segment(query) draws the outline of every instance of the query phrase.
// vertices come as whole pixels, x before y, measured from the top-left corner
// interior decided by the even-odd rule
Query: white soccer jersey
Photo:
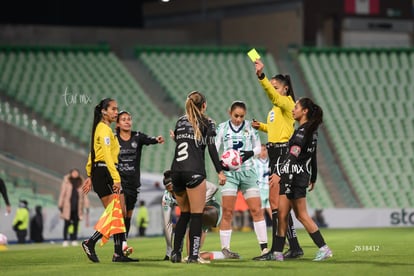
[[[269,174],[270,176],[269,169],[269,159],[262,159],[258,157],[253,159],[255,164],[255,168],[258,176],[258,181],[257,181],[259,188],[264,190],[269,189],[269,184],[268,186],[269,178]]]
[[[240,151],[253,151],[255,155],[259,154],[261,150],[261,143],[259,135],[257,130],[252,127],[250,121],[246,120],[237,128],[228,120],[218,125],[217,130],[217,135],[215,139],[216,146],[219,153],[225,151],[229,149],[234,149]],[[254,168],[254,162],[252,157],[245,162],[244,161],[240,170],[245,171],[249,170]],[[222,144],[223,146],[223,151],[219,151]]]

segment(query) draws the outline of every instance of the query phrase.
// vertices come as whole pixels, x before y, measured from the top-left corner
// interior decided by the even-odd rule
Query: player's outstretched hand
[[[223,186],[226,182],[226,176],[225,176],[223,171],[221,171],[218,175],[218,177],[219,185]]]
[[[258,59],[253,63],[255,64],[256,74],[258,76],[260,76],[263,72],[264,66],[263,62],[259,59]]]
[[[254,129],[258,130],[260,126],[260,122],[254,119],[253,118],[251,125]]]

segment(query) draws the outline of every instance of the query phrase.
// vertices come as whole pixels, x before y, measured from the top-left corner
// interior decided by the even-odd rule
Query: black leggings
[[[72,241],[77,240],[78,226],[79,222],[78,211],[71,211],[70,220],[66,220],[64,221],[63,236],[64,240],[67,240],[68,229],[70,225],[73,225],[73,233],[70,234],[70,240]]]

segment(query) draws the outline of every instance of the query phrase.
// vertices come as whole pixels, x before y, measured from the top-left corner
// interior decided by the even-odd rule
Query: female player
[[[261,202],[259,189],[257,185],[258,176],[254,167],[254,162],[250,158],[255,155],[259,154],[261,150],[261,145],[260,138],[257,131],[251,125],[250,121],[245,120],[246,110],[247,109],[245,103],[240,101],[236,101],[232,103],[229,111],[230,119],[220,124],[217,129],[216,146],[218,151],[223,144],[223,150],[235,149],[241,152],[243,162],[241,168],[235,171],[225,171],[227,179],[225,184],[222,188],[222,200],[223,216],[220,225],[220,236],[222,251],[227,258],[239,259],[240,257],[238,253],[230,251],[230,245],[232,230],[231,224],[238,191],[242,192],[250,211],[253,221],[254,228],[262,253],[267,252],[267,238],[266,223],[264,219],[264,215],[261,209]]]
[[[162,212],[164,224],[164,229],[166,244],[166,254],[163,260],[169,260],[171,256],[172,246],[172,242],[174,234],[172,215],[172,211],[178,205],[175,199],[171,177],[171,171],[169,170],[164,172],[164,177],[163,182],[166,189],[162,198]],[[202,221],[202,233],[200,249],[204,243],[204,242],[208,229],[212,227],[216,227],[219,225],[221,218],[221,207],[214,196],[218,190],[217,186],[206,180],[206,205],[203,212]],[[199,261],[206,262],[210,259],[225,259],[224,255],[220,252],[213,251],[211,252],[200,252],[200,257]],[[187,242],[187,255],[189,251],[188,240]]]
[[[120,111],[117,118],[116,136],[120,145],[120,149],[118,169],[121,179],[121,184],[125,202],[126,209],[126,213],[124,218],[126,230],[127,237],[130,229],[130,227],[132,214],[134,209],[141,184],[140,181],[140,165],[142,149],[144,145],[159,144],[163,144],[165,139],[161,136],[151,137],[141,132],[131,130],[132,124],[132,117],[130,113],[126,111]]]
[[[182,245],[188,223],[190,222],[189,232],[190,244],[190,251],[187,263],[199,263],[199,251],[202,228],[202,215],[205,204],[206,194],[206,174],[204,156],[204,152],[207,146],[211,158],[215,167],[220,185],[224,185],[226,178],[223,172],[217,151],[214,144],[215,128],[214,123],[205,114],[207,104],[205,96],[197,91],[193,91],[187,97],[185,105],[186,114],[178,119],[173,135],[176,143],[175,153],[171,168],[173,188],[181,214],[176,226],[175,232],[174,245],[171,257],[172,263],[181,262]]]
[[[258,178],[257,182],[259,187],[261,199],[261,205],[263,212],[268,214],[269,218],[272,218],[272,213],[270,208],[269,197],[269,162],[267,150],[266,145],[262,144],[260,153],[257,157],[253,159],[255,163],[255,168],[257,172]]]
[[[323,112],[320,106],[316,105],[310,98],[301,98],[297,102],[292,113],[294,118],[300,125],[289,141],[288,146],[288,155],[281,168],[278,174],[279,177],[272,177],[271,181],[275,186],[280,177],[280,185],[279,222],[275,245],[275,259],[282,262],[284,258],[282,252],[285,241],[289,213],[292,206],[297,218],[303,225],[313,241],[320,248],[313,261],[320,261],[333,256],[332,252],[325,242],[317,226],[307,212],[306,191],[307,187],[313,189],[316,179],[316,166],[317,130],[323,119]]]
[[[267,123],[253,121],[252,126],[255,128],[268,134],[268,141],[267,145],[269,158],[269,166],[271,175],[278,172],[283,161],[287,153],[287,143],[294,131],[294,120],[292,116],[292,111],[295,104],[295,98],[290,77],[287,75],[276,75],[269,81],[263,72],[264,65],[260,59],[257,59],[255,63],[256,74],[262,86],[273,106],[269,112],[267,118]],[[279,185],[269,185],[269,199],[272,212],[272,246],[270,251],[266,254],[254,258],[254,260],[272,260],[273,256],[275,241],[278,219],[279,189]],[[293,221],[290,217],[289,221],[288,238],[290,248],[285,254],[285,258],[296,258],[303,255],[303,251],[300,247],[297,238],[295,229],[293,225]]]
[[[121,180],[117,168],[119,149],[119,144],[112,131],[110,124],[116,121],[118,113],[117,103],[114,99],[106,98],[95,107],[91,139],[91,150],[86,167],[88,177],[84,183],[82,189],[84,193],[88,193],[93,188],[101,200],[105,209],[112,200],[115,193],[121,193]],[[96,231],[89,239],[82,242],[82,247],[89,259],[93,262],[100,262],[95,252],[95,244],[102,236],[101,232]],[[114,262],[125,262],[138,261],[123,255],[122,244],[125,233],[114,234],[114,254],[112,260]]]

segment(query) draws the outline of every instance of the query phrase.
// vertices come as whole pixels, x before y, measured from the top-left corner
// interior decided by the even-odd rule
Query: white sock
[[[263,221],[258,221],[253,223],[255,232],[258,240],[259,244],[267,243],[268,239],[267,235],[267,231],[266,224],[265,220],[261,220]]]
[[[231,238],[232,230],[220,230],[220,234],[221,248],[226,248],[230,249],[230,242]]]
[[[225,257],[221,251],[214,251],[210,252],[210,260],[225,259]]]

